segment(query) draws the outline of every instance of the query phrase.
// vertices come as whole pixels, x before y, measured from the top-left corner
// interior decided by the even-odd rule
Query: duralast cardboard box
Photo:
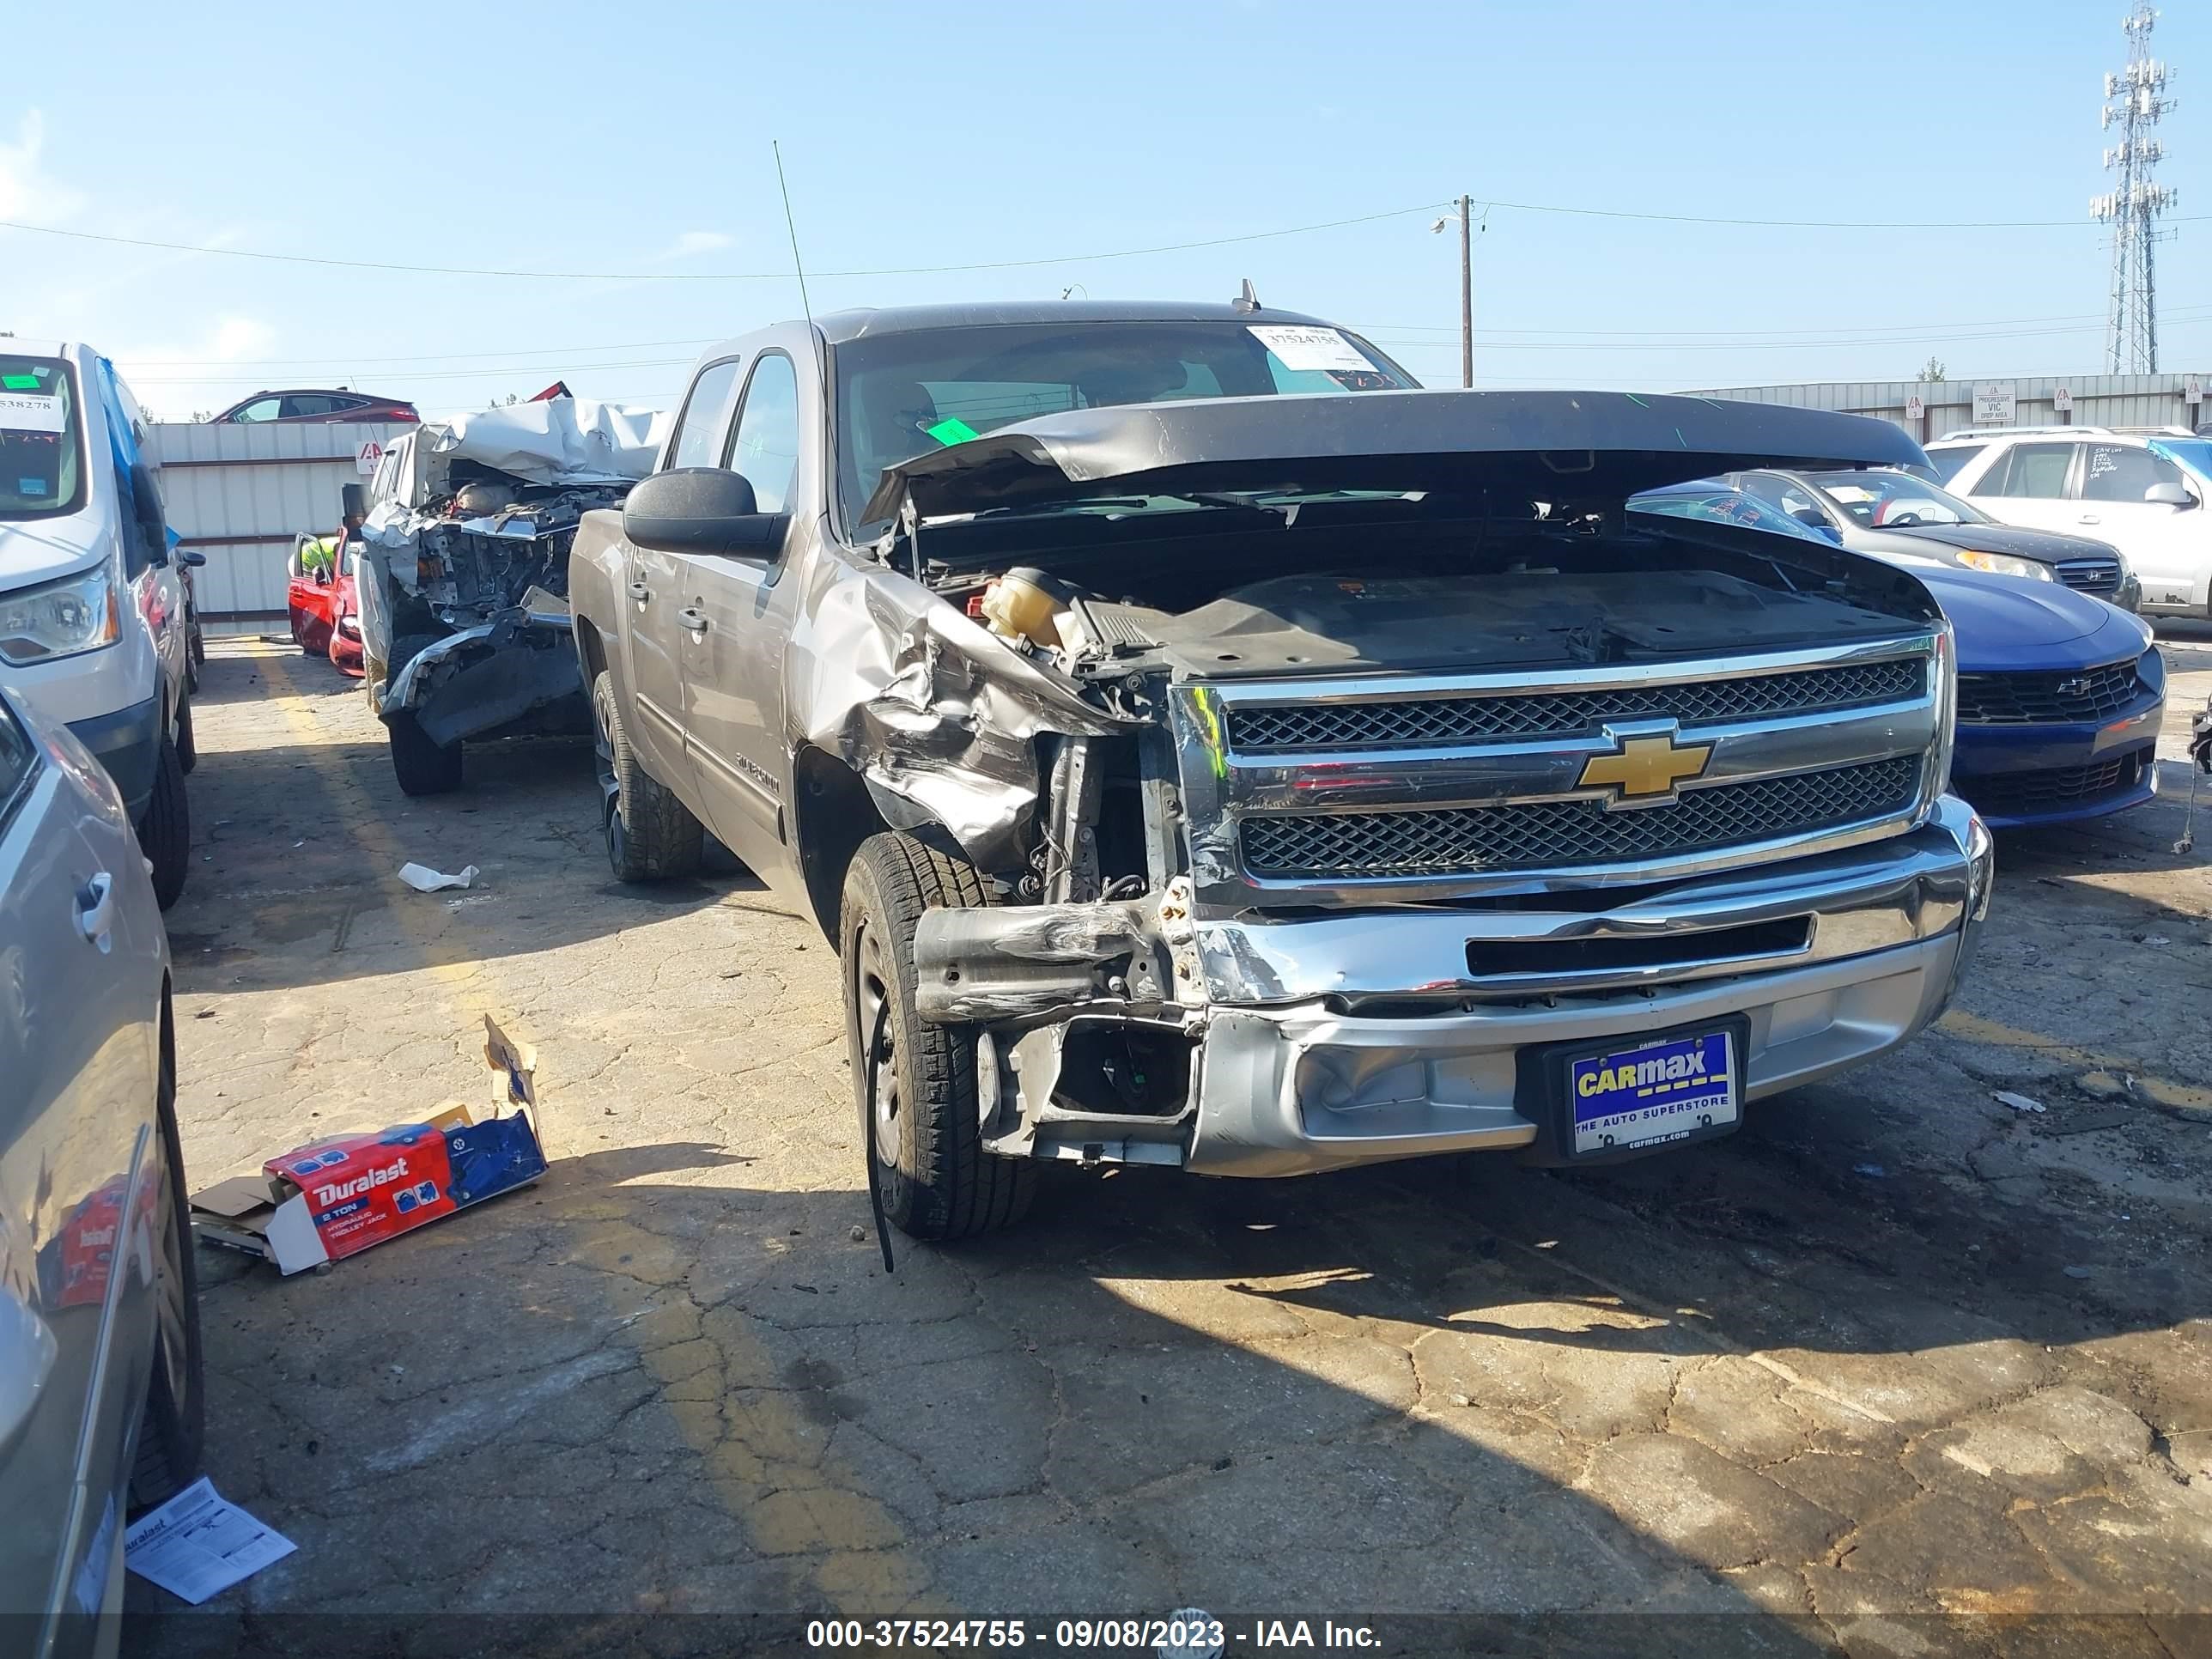
[[[286,1275],[343,1259],[501,1193],[532,1182],[546,1171],[546,1160],[534,1128],[534,1056],[514,1045],[487,1017],[485,1056],[493,1075],[493,1106],[482,1118],[465,1104],[453,1103],[424,1121],[318,1140],[266,1161],[260,1176],[232,1177],[192,1196],[194,1229],[210,1241],[263,1255]]]

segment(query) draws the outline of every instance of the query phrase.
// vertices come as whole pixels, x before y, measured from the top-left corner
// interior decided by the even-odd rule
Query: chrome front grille
[[[1958,678],[1957,720],[1965,726],[2083,723],[2101,720],[2135,704],[2144,694],[2135,660],[2080,671],[1962,674]]]
[[[1215,915],[1279,908],[1438,902],[1674,878],[1844,848],[1914,822],[1941,787],[1953,716],[1946,634],[1941,624],[1885,638],[1678,661],[1442,675],[1310,676],[1297,681],[1187,680],[1170,687],[1168,708],[1195,904]]]
[[[1926,692],[1926,659],[1895,657],[1887,660],[1677,684],[1626,684],[1591,690],[1399,700],[1233,706],[1230,725],[1230,747],[1242,753],[1323,748],[1385,748],[1597,733],[1607,722],[1671,717],[1685,726],[1727,723],[1874,706],[1922,697]]]
[[[1922,762],[1910,755],[1856,766],[1688,789],[1669,805],[1609,811],[1596,799],[1554,800],[1498,807],[1247,817],[1242,826],[1243,860],[1252,874],[1266,879],[1345,879],[1471,875],[1653,860],[1743,842],[1836,830],[1909,811],[1920,786]]]
[[[2121,586],[2120,565],[2116,558],[2092,556],[2059,561],[2052,567],[2057,580],[2067,586],[2099,596],[2117,592]]]

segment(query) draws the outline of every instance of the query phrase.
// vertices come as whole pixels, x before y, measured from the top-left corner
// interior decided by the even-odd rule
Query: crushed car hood
[[[1103,486],[1133,494],[1232,490],[1419,489],[1474,493],[1601,508],[1660,485],[1747,468],[1925,465],[1923,452],[1899,428],[1884,421],[1828,411],[1697,398],[1600,392],[1407,392],[1199,399],[1085,409],[1036,417],[915,457],[887,469],[862,514],[868,522],[895,519],[907,498],[923,518],[1097,496]]]
[[[2083,537],[2009,526],[1960,524],[1952,526],[1878,526],[1882,533],[1967,550],[2015,555],[2049,563],[2065,559],[2112,556],[2113,549],[2108,544]]]
[[[577,398],[557,398],[468,413],[423,426],[396,441],[398,484],[391,497],[377,504],[386,515],[392,506],[415,510],[448,493],[453,461],[467,461],[502,472],[520,483],[546,485],[634,482],[650,473],[671,421],[665,413]]]

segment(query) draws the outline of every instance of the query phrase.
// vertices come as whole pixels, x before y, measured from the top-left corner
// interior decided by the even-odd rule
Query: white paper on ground
[[[1303,325],[1248,325],[1249,331],[1288,368],[1294,371],[1373,371],[1376,366],[1337,329]]]
[[[204,1477],[130,1527],[125,1536],[127,1569],[196,1606],[294,1552],[297,1546],[216,1494],[210,1479]]]
[[[468,865],[459,874],[446,874],[416,863],[409,862],[398,871],[399,878],[416,890],[427,893],[455,888],[468,889],[479,872],[477,866]]]

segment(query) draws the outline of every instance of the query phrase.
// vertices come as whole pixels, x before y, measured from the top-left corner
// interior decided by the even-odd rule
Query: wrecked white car
[[[585,400],[557,398],[483,411],[422,427],[394,441],[378,465],[356,560],[364,675],[370,699],[386,726],[397,780],[410,796],[447,793],[462,783],[465,741],[533,733],[585,733],[591,724],[571,641],[568,595],[569,549],[584,512],[617,504],[652,467],[666,417]]]
[[[871,1190],[904,1231],[940,1239],[1002,1226],[1026,1207],[1038,1159],[1166,1165],[1216,1176],[1277,1176],[1418,1154],[1509,1149],[1545,1162],[1609,1160],[1730,1133],[1749,1103],[1893,1049],[1945,1006],[1989,900],[1992,845],[1972,809],[1948,793],[1955,673],[1949,624],[1911,573],[1814,540],[1625,510],[1639,490],[1754,465],[1917,464],[1917,447],[1888,423],[1820,411],[1614,392],[1422,392],[1369,343],[1310,318],[1245,307],[1059,305],[843,313],[735,340],[702,362],[661,470],[579,532],[570,571],[577,646],[593,690],[611,862],[626,880],[696,869],[704,827],[836,940]]]

